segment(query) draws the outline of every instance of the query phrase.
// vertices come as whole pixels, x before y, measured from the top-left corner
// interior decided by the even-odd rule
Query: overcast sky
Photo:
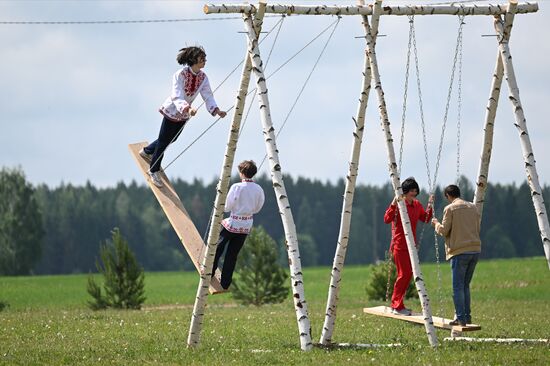
[[[0,167],[20,166],[33,184],[45,183],[51,186],[67,183],[81,185],[88,181],[99,187],[113,186],[119,181],[143,183],[143,178],[128,151],[127,143],[156,139],[161,120],[158,108],[170,92],[172,74],[177,70],[176,53],[182,46],[200,44],[206,49],[208,61],[205,70],[213,87],[219,85],[242,60],[246,51],[243,23],[236,15],[222,15],[235,19],[212,20],[223,16],[203,14],[203,1],[5,1],[0,1],[0,21],[89,21],[114,20],[209,19],[202,21],[124,24],[0,24]],[[364,41],[360,16],[344,16],[300,99],[277,140],[283,173],[334,182],[346,176],[351,148],[353,125],[352,118],[356,113],[362,77]],[[550,55],[550,2],[541,1],[538,13],[516,16],[510,47],[541,182],[550,183],[550,128],[547,109],[550,102],[550,73],[548,68]],[[497,55],[496,38],[486,36],[494,33],[492,17],[476,16],[465,19],[462,87],[461,172],[474,182],[477,176],[485,112]],[[433,174],[458,27],[458,17],[441,15],[416,17],[416,32],[431,170]],[[381,19],[377,55],[394,137],[398,142],[401,118],[408,26],[407,17],[386,16]],[[491,182],[519,183],[525,180],[522,153],[505,82],[497,116],[494,148],[489,177]],[[220,121],[167,169],[168,176],[190,180],[196,177],[208,182],[219,176],[231,115]],[[273,122],[278,132],[329,35],[327,31],[268,81]],[[337,19],[330,16],[291,16],[285,18],[266,71],[273,71]],[[359,183],[380,184],[388,181],[387,155],[377,109],[376,96],[371,93],[360,162]],[[419,117],[415,76],[411,73],[402,177],[414,175],[425,188],[427,179]],[[238,146],[236,160],[251,159],[261,162],[265,153],[257,104],[255,99]],[[453,182],[456,176],[457,104],[454,96],[450,108],[438,182],[442,184]],[[188,125],[179,140],[170,147],[164,162],[169,163],[215,120],[202,108]],[[240,66],[214,95],[221,109],[229,109],[234,102],[241,71]],[[275,29],[260,46],[266,60],[273,44]],[[264,21],[264,31],[272,30],[281,17],[272,15]],[[315,4],[323,2],[297,1],[294,4]],[[433,3],[438,1],[411,1],[410,3]],[[340,4],[356,4],[351,0]]]

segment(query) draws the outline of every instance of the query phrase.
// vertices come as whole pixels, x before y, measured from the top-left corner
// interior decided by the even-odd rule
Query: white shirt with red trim
[[[188,106],[190,109],[192,103],[199,93],[205,102],[207,110],[211,115],[216,110],[217,106],[206,74],[202,70],[195,74],[189,65],[175,72],[172,79],[172,89],[171,94],[164,102],[158,111],[171,121],[180,122],[184,122],[190,118],[189,111],[184,111]]]
[[[240,182],[232,185],[228,193],[225,204],[225,212],[230,212],[230,216],[222,221],[222,224],[226,230],[236,233],[248,234],[253,226],[253,215],[259,212],[264,204],[265,198],[263,190],[259,185],[255,183],[250,179],[244,179]]]

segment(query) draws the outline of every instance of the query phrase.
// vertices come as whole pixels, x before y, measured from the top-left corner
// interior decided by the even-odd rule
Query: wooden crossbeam
[[[421,324],[424,324],[425,321],[423,315],[420,313],[414,313],[410,316],[393,314],[390,307],[384,306],[378,306],[376,307],[364,308],[363,312],[368,314],[387,317]],[[455,326],[448,324],[453,320],[442,318],[443,317],[432,316],[433,323],[434,327],[460,332],[474,331],[481,330],[481,326],[474,324],[469,324],[465,326],[461,326],[459,325]]]
[[[139,155],[139,151],[145,146],[147,146],[147,142],[141,142],[139,143],[129,144],[129,149],[137,164],[154,194],[161,206],[197,270],[200,272],[200,264],[206,248],[204,242],[177,194],[164,172],[160,172],[164,186],[161,188],[156,187],[151,181],[148,175],[149,163]],[[209,286],[209,293],[214,294],[225,292],[220,283],[220,272],[218,269]]]
[[[482,15],[504,15],[508,7],[504,4],[489,5],[473,4],[409,5],[390,5],[388,0],[388,5],[384,5],[380,14],[385,16],[388,15],[403,16],[412,15],[465,15],[469,16]],[[290,5],[268,4],[265,10],[265,14],[284,14],[289,15],[293,14],[306,15],[373,15],[373,5],[362,6],[344,5],[340,6],[336,5],[332,6],[322,5]],[[258,10],[254,4],[206,4],[202,10],[207,14],[248,13],[254,13]],[[517,5],[517,13],[532,13],[538,11],[538,4],[535,2],[524,2]]]

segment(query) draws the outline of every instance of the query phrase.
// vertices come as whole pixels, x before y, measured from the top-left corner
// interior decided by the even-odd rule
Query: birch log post
[[[505,77],[508,85],[509,93],[509,100],[511,101],[515,117],[515,125],[519,135],[528,183],[531,191],[531,195],[536,215],[545,255],[550,269],[550,238],[549,240],[550,227],[536,167],[536,163],[528,132],[524,112],[520,98],[519,91],[512,62],[512,58],[509,47],[508,41],[505,35],[510,32],[511,24],[509,26],[509,30],[505,29],[500,18],[496,18],[494,23],[496,32],[499,36],[499,48],[503,64]],[[509,5],[508,13],[513,14],[517,4],[517,0],[510,0]]]
[[[351,154],[344,195],[339,235],[335,254],[333,262],[324,323],[320,340],[321,345],[329,345],[332,340],[332,336],[336,319],[341,277],[347,249],[355,188],[359,165],[359,161],[365,120],[365,112],[367,107],[369,95],[371,87],[371,75],[370,64],[367,53],[365,50],[364,58],[363,79],[362,90],[360,95],[358,108],[356,116],[353,120],[355,127],[353,134]],[[358,1],[363,3],[363,0]]]
[[[381,11],[380,15],[395,15],[399,16],[416,15],[502,15],[506,13],[506,7],[501,5],[465,4],[450,4],[448,5],[410,5],[406,6],[396,5],[385,5]],[[267,5],[266,13],[273,14],[285,14],[289,15],[293,14],[310,15],[373,15],[372,5],[366,6],[350,6],[346,5],[338,6],[314,5],[310,6],[304,5],[274,5]],[[252,13],[256,11],[255,7],[250,4],[208,4],[203,7],[206,14],[239,13]],[[517,9],[517,13],[530,13],[538,11],[538,4],[526,2],[518,5]]]
[[[478,176],[476,184],[476,188],[473,201],[476,205],[481,217],[482,215],[485,193],[487,188],[489,167],[490,163],[493,143],[494,125],[501,87],[503,74],[503,66],[499,51],[493,76],[490,97],[487,106],[486,111],[482,149],[478,171]]]
[[[201,275],[191,320],[187,343],[188,347],[197,347],[200,341],[200,334],[202,327],[202,320],[206,305],[206,300],[208,295],[213,263],[219,237],[220,224],[223,218],[226,197],[228,192],[230,178],[241,125],[243,111],[250,80],[252,65],[248,52],[245,55],[245,61],[242,71],[240,85],[235,104],[235,108],[230,129],[223,163],[217,187],[213,213],[207,241],[207,249],[201,264]],[[264,14],[261,10],[262,5],[260,2],[260,10],[256,14],[254,22],[254,28],[257,34],[260,32]]]
[[[370,62],[372,77],[379,105],[379,110],[382,127],[385,134],[386,146],[388,155],[390,176],[396,197],[401,197],[403,193],[398,173],[389,119],[380,77],[375,49],[375,38],[367,19],[365,17],[364,22],[367,39],[367,50]],[[399,198],[398,203],[399,211],[401,218],[412,267],[413,275],[422,308],[426,332],[431,346],[437,346],[438,342],[433,322],[431,309],[429,300],[420,268],[417,250],[416,251],[415,242],[406,206],[403,200]],[[373,19],[375,19],[377,8],[381,7],[381,0],[377,0],[373,12]]]
[[[479,209],[480,217],[482,216],[485,193],[487,188],[489,169],[492,151],[494,130],[494,125],[501,89],[504,72],[502,59],[500,56],[500,50],[498,50],[496,59],[497,59],[492,81],[490,97],[486,109],[483,141],[475,193],[473,201]],[[509,40],[515,13],[507,12],[505,18],[505,22],[504,29],[510,30],[503,35],[508,42]]]
[[[290,275],[293,298],[299,330],[301,349],[305,351],[311,350],[312,346],[310,321],[309,321],[303,283],[303,277],[299,252],[296,230],[288,198],[284,184],[276,143],[276,138],[271,118],[267,87],[258,42],[254,32],[251,18],[248,15],[245,19],[245,26],[248,36],[248,50],[252,63],[252,69],[256,77],[260,115],[267,155],[270,166],[270,173],[284,230],[290,269]]]

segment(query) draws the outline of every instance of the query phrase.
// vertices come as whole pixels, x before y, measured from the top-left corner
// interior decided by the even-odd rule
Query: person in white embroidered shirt
[[[152,183],[159,187],[163,186],[159,173],[164,152],[168,146],[178,138],[185,124],[197,111],[190,106],[199,93],[205,102],[207,109],[212,116],[226,117],[226,112],[219,109],[216,104],[207,76],[201,69],[206,65],[206,54],[203,48],[199,46],[181,48],[176,58],[178,63],[185,66],[177,71],[173,76],[171,94],[160,107],[159,111],[163,116],[162,122],[158,138],[139,152],[141,157],[150,163],[149,175]]]
[[[263,205],[265,198],[263,190],[258,184],[254,183],[252,179],[257,172],[257,168],[253,160],[245,160],[238,165],[241,182],[233,184],[230,188],[225,203],[225,211],[230,213],[229,217],[222,221],[222,226],[213,265],[212,275],[216,270],[220,259],[227,245],[227,251],[224,258],[221,279],[221,284],[224,289],[228,289],[232,281],[232,278],[236,263],[238,254],[245,242],[247,235],[251,231],[253,224],[253,215],[259,212]]]

